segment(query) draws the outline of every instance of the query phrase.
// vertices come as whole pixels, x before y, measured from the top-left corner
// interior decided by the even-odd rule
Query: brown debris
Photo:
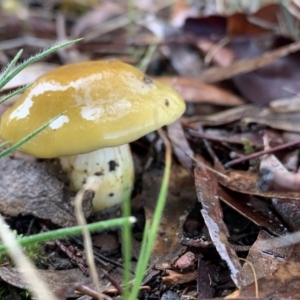
[[[167,276],[163,276],[162,278],[163,282],[167,285],[175,285],[182,284],[190,282],[197,279],[197,271],[195,270],[185,273],[184,274],[176,272],[172,270],[167,270]]]
[[[177,259],[174,265],[174,267],[182,272],[187,270],[193,268],[195,263],[195,255],[193,252],[189,251],[185,253],[181,256],[181,257]]]

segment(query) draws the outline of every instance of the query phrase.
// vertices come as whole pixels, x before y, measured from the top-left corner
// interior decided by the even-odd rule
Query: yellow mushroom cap
[[[90,152],[100,148],[111,147],[129,143],[162,126],[172,123],[182,115],[185,109],[185,103],[179,94],[169,86],[153,80],[132,66],[118,61],[90,61],[62,66],[40,77],[1,118],[0,131],[1,138],[12,143],[16,143],[54,117],[63,114],[44,130],[23,145],[21,150],[37,157],[46,158],[73,155]]]

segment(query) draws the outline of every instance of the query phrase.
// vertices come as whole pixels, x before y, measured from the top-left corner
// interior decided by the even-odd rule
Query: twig
[[[63,243],[58,240],[55,240],[55,244],[58,246],[61,251],[65,253],[73,265],[74,265],[78,266],[85,276],[89,276],[89,272],[88,271],[82,263],[78,259]]]
[[[288,143],[281,145],[265,150],[259,151],[243,157],[236,159],[233,160],[229,162],[224,165],[225,168],[228,168],[236,164],[240,163],[259,157],[263,155],[272,153],[283,150],[288,148],[297,146],[300,144],[300,140],[299,140],[297,141],[296,141]]]

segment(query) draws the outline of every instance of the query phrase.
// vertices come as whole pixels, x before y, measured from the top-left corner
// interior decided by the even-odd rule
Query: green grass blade
[[[9,73],[15,66],[15,65],[19,59],[23,52],[23,50],[20,50],[15,56],[11,62],[9,64],[1,75],[0,80],[0,89],[6,84],[3,84],[4,80]]]
[[[9,142],[7,141],[0,143],[0,149],[5,146],[9,144]]]
[[[135,277],[135,281],[137,280],[139,281],[139,278],[144,278],[145,272],[144,270],[146,269],[148,264],[147,255],[147,251],[148,243],[149,241],[148,236],[150,229],[150,222],[148,221],[146,221],[144,230],[143,234],[143,238],[141,246],[140,253],[138,261],[136,268]],[[134,282],[132,293],[135,293],[135,282]],[[139,289],[140,285],[136,285],[138,286],[136,288]]]
[[[156,237],[160,222],[163,212],[167,195],[170,176],[170,172],[172,159],[171,154],[171,147],[169,142],[165,136],[161,135],[163,139],[166,146],[166,159],[164,172],[161,186],[155,211],[153,216],[153,220],[149,230],[146,230],[149,232],[144,232],[144,236],[143,239],[148,239],[143,246],[144,240],[142,246],[142,250],[140,254],[136,268],[136,276],[134,284],[131,292],[129,296],[128,300],[136,300],[138,295],[139,290],[146,272],[147,268],[151,255],[155,242]],[[145,228],[147,229],[147,225]]]
[[[124,269],[123,274],[123,282],[124,286],[122,298],[127,300],[129,293],[129,286],[131,270],[131,257],[132,259],[131,250],[131,225],[129,222],[125,222],[122,228],[122,238],[123,266]],[[130,217],[131,213],[131,204],[129,196],[128,199],[124,199],[122,203],[122,216],[128,218]]]
[[[45,242],[56,239],[60,239],[75,235],[81,234],[82,230],[82,226],[76,226],[54,230],[30,236],[21,237],[18,241],[21,246],[27,246],[36,243],[40,243]],[[92,232],[99,230],[103,230],[122,226],[126,223],[131,223],[135,222],[135,218],[127,218],[121,217],[123,218],[114,219],[103,221],[92,223],[87,225],[88,230]],[[6,249],[5,245],[1,244],[0,247],[0,253],[5,251]]]
[[[83,39],[77,39],[75,40],[67,41],[59,43],[58,44],[53,46],[48,49],[42,51],[42,52],[37,54],[23,62],[14,69],[8,74],[6,76],[1,83],[0,87],[3,86],[18,74],[18,73],[31,64],[45,57],[58,50],[62,48],[73,44]]]
[[[153,44],[148,47],[147,51],[138,67],[141,71],[146,72],[147,69],[154,55],[157,50],[158,46],[158,44]]]
[[[33,83],[29,84],[17,89],[11,93],[10,93],[2,98],[0,101],[0,105],[7,101],[8,100],[12,97],[16,95],[25,91],[28,87],[32,85],[32,84]]]

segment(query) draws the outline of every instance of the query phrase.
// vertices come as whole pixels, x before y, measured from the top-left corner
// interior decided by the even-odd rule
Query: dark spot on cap
[[[94,175],[97,176],[103,176],[104,174],[104,172],[102,171],[98,172],[95,172]]]
[[[85,178],[82,182],[82,184],[86,184],[86,180]]]
[[[113,197],[114,195],[114,193],[110,193],[109,196],[109,197]]]
[[[115,170],[118,165],[116,161],[112,160],[108,162],[109,166],[109,171],[115,171]]]
[[[170,106],[168,105],[170,104],[168,99],[165,99],[164,102],[166,106]]]
[[[148,84],[151,84],[152,83],[152,79],[150,77],[146,76],[143,78],[143,81]]]

